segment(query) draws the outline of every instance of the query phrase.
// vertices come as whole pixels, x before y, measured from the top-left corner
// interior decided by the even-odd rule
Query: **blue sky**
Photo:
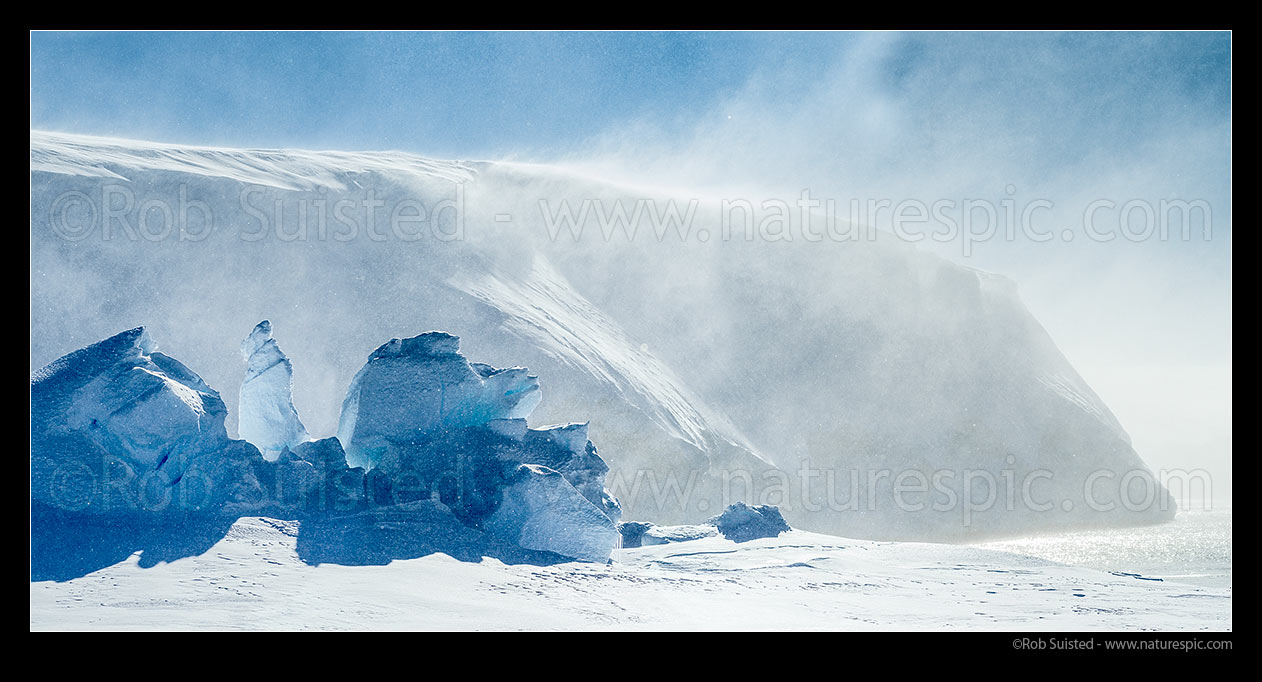
[[[678,134],[716,114],[715,106],[761,77],[774,106],[791,106],[800,93],[852,54],[859,37],[848,33],[667,32],[342,33],[124,33],[33,33],[31,39],[31,127],[194,143],[370,149],[393,148],[441,156],[539,155],[575,148],[592,137],[630,121],[652,118],[666,133]],[[1180,105],[1224,113],[1229,102],[1230,37],[1222,34],[980,34],[909,34],[901,37],[877,66],[880,87],[893,91],[915,86],[937,98],[960,79],[918,80],[924,73],[978,71],[963,82],[992,91],[1016,128],[1045,119],[1028,120],[1022,71],[1039,61],[1058,87],[1066,119],[1089,115],[1109,138],[1138,136],[1171,113],[1160,110],[1174,93]],[[1114,98],[1090,97],[1092,90],[1114,89]]]
[[[742,85],[760,65],[771,63],[823,69],[847,36],[835,34],[676,33],[209,33],[36,33],[31,36],[32,127],[196,143],[372,149],[390,148],[447,156],[490,156],[568,147],[626,119],[652,112],[701,110]]]

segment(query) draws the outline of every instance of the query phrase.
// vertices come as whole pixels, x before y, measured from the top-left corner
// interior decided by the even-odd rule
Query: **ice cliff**
[[[946,261],[880,232],[870,239],[808,241],[799,215],[785,219],[785,232],[799,236],[770,243],[756,229],[768,216],[755,209],[748,229],[722,220],[717,199],[700,198],[688,236],[602,233],[598,210],[645,200],[688,206],[686,192],[625,187],[555,166],[434,160],[410,154],[207,148],[32,131],[31,138],[31,369],[128,326],[149,322],[169,347],[192,359],[212,386],[236,385],[241,363],[218,351],[262,318],[301,332],[283,343],[311,379],[295,382],[293,399],[311,433],[338,434],[354,466],[372,467],[385,450],[408,438],[434,439],[453,429],[478,428],[504,440],[495,423],[528,415],[538,423],[587,422],[609,468],[608,484],[629,516],[676,524],[699,524],[732,502],[778,505],[788,522],[801,529],[871,538],[952,540],[1071,527],[1153,523],[1175,512],[1122,426],[1024,306],[1012,281]],[[379,346],[382,339],[414,333],[419,324],[462,334],[469,355],[497,367],[527,366],[548,380],[551,400],[533,407],[529,376],[511,369],[497,373],[463,361],[439,360],[444,347]],[[558,206],[591,206],[582,236],[552,219]],[[280,408],[274,436],[253,435],[269,449],[298,431]],[[228,433],[251,433],[237,398],[229,395]],[[376,391],[396,381],[422,381],[432,394]],[[214,401],[200,397],[213,430]]]

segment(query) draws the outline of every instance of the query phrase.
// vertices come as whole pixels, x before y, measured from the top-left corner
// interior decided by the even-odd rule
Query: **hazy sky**
[[[1225,33],[903,33],[660,33],[36,33],[31,36],[31,128],[177,142],[237,146],[404,150],[448,158],[506,158],[576,165],[616,179],[789,196],[806,187],[823,197],[924,201],[975,199],[1052,202],[1042,225],[1059,236],[1049,243],[994,238],[966,249],[959,241],[923,244],[951,259],[1007,275],[1016,281],[1029,307],[1131,433],[1137,449],[1154,468],[1205,467],[1215,475],[1217,497],[1229,495],[1231,470],[1231,294],[1230,283],[1231,39]],[[1132,200],[1155,206],[1162,200],[1202,201],[1212,208],[1211,230],[1184,238],[1119,238],[1103,243],[1084,238],[1081,216],[1093,201],[1113,203],[1097,216],[1117,232],[1119,207]]]

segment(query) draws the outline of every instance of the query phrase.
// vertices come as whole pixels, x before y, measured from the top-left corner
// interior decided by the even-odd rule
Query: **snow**
[[[455,387],[451,422],[440,407],[422,427],[401,433],[371,475],[351,466],[337,437],[287,444],[271,463],[250,443],[227,439],[219,396],[190,368],[159,352],[146,330],[137,327],[60,358],[32,375],[32,525],[30,614],[32,630],[309,629],[826,629],[1230,630],[1230,589],[1183,585],[1127,571],[1108,573],[974,547],[854,540],[789,529],[775,506],[732,504],[707,525],[615,524],[621,508],[603,484],[608,468],[589,439],[587,421],[529,429],[519,405],[539,389],[533,375],[465,362],[456,337],[438,331],[382,345],[369,361],[407,361],[422,368],[386,374],[397,397],[425,391],[424,380]],[[87,515],[40,491],[54,477],[37,475],[37,462],[85,464],[109,445],[133,467],[162,473],[159,484],[180,491],[201,482],[212,492],[209,506],[173,509],[89,508]],[[264,375],[282,359],[264,324],[247,341],[248,358],[266,357]],[[398,499],[409,466],[439,479],[413,500]],[[452,481],[438,465],[454,455],[460,478]],[[391,502],[377,507],[374,491],[384,484]],[[641,547],[619,549],[619,542],[636,534]],[[191,427],[207,417],[212,428]]]
[[[847,537],[973,540],[1067,527],[1142,524],[1168,519],[1173,508],[1128,509],[1106,490],[1107,513],[1082,503],[1084,478],[1104,472],[1108,481],[1147,470],[1124,428],[1024,307],[1014,283],[886,239],[827,244],[747,244],[742,240],[571,240],[551,234],[540,209],[563,200],[637,201],[636,190],[558,167],[438,160],[400,153],[210,148],[31,131],[31,629],[1021,629],[1056,630],[1231,629],[1231,589],[1162,582],[1129,570],[1113,574],[977,547],[858,540]],[[1039,499],[1057,502],[1049,512],[1003,506],[915,513],[889,505],[897,474],[980,471],[1006,482],[1040,471]],[[356,209],[403,200],[456,205],[457,238],[403,243],[377,220],[345,239],[313,230],[291,239],[296,215],[345,202]],[[207,221],[214,230],[155,237],[137,231],[140,222],[119,194]],[[786,490],[776,507],[757,506],[778,475],[794,480],[801,464],[842,480]],[[817,506],[848,489],[849,474],[887,472],[871,486],[861,479],[851,507]],[[66,232],[64,207],[95,207],[87,236]],[[210,386],[232,386],[243,371],[233,352],[240,332],[264,317],[240,346],[246,365],[240,393],[225,399]],[[721,235],[712,197],[703,202],[697,227]],[[663,479],[687,489],[675,502],[655,494]],[[156,349],[144,323],[197,372]],[[281,353],[269,320],[292,332]],[[729,473],[749,477],[747,490],[725,488]],[[257,225],[273,205],[287,209],[272,225]]]
[[[31,131],[31,170],[39,172],[120,179],[127,177],[110,168],[147,168],[164,172],[227,178],[246,184],[270,186],[290,190],[324,187],[346,190],[347,171],[358,173],[410,173],[422,178],[437,176],[450,180],[468,180],[475,172],[469,164],[435,160],[405,153],[314,152],[299,150],[253,150],[175,145],[45,131]]]
[[[560,360],[624,391],[632,402],[648,411],[656,425],[670,435],[703,450],[717,447],[720,442],[753,449],[723,416],[709,409],[687,389],[668,367],[646,350],[631,342],[617,324],[581,296],[562,274],[540,259],[535,259],[527,278],[513,279],[464,271],[450,281],[453,286],[487,303],[508,316],[506,323],[513,331],[533,341]]]
[[[439,552],[415,539],[415,557],[376,565],[350,565],[336,553],[336,535],[299,551],[299,523],[244,517],[204,552],[191,556],[148,557],[140,552],[71,580],[30,583],[31,630],[449,630],[862,630],[1229,631],[1232,627],[1230,590],[1142,580],[1005,553],[960,546],[853,540],[795,530],[777,537],[737,544],[720,537],[612,552],[613,563],[531,563],[519,557],[469,558],[459,551]]]
[[[258,324],[241,344],[241,352],[247,363],[247,372],[241,386],[238,404],[239,414],[238,432],[240,437],[258,447],[266,459],[274,459],[286,448],[306,441],[309,437],[292,403],[292,365],[272,337],[271,321],[265,320]]]

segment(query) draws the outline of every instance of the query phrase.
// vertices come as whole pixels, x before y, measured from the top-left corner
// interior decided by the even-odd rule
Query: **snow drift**
[[[528,365],[552,397],[532,413],[541,422],[587,421],[609,469],[609,486],[630,520],[696,524],[734,501],[778,505],[794,528],[865,537],[947,540],[1077,525],[1150,523],[1170,517],[1174,506],[1135,452],[1123,428],[1023,306],[1011,281],[939,259],[886,236],[840,240],[777,239],[721,221],[717,200],[700,196],[691,220],[661,231],[602,230],[600,208],[690,203],[685,192],[627,188],[548,166],[431,160],[409,154],[205,148],[31,132],[31,369],[124,327],[148,323],[180,357],[192,358],[212,385],[237,385],[243,368],[229,353],[239,332],[265,317],[294,332],[284,345],[294,358],[293,401],[311,435],[345,433],[338,404],[381,338],[406,337],[420,329],[448,329],[465,339],[467,354],[498,366]],[[558,209],[593,207],[585,221],[557,222]],[[785,232],[803,235],[800,216],[785,221]],[[225,425],[240,431],[233,409]]]

